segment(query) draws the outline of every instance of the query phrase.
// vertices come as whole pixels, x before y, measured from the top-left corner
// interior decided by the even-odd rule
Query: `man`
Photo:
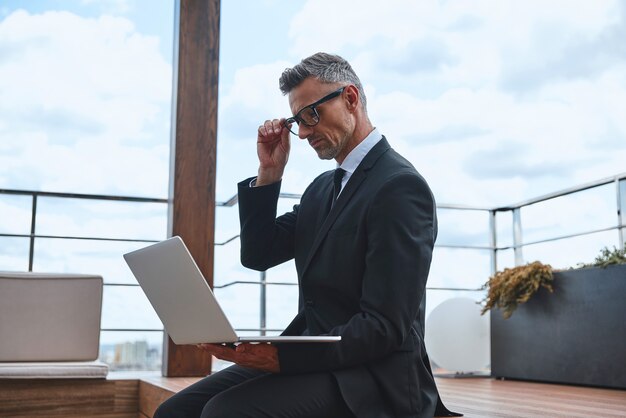
[[[282,335],[341,335],[339,343],[295,344],[241,344],[235,349],[218,345],[202,345],[210,354],[237,364],[191,386],[164,403],[154,416],[251,417],[430,417],[437,415],[452,416],[440,402],[424,345],[424,321],[425,287],[437,232],[435,203],[428,185],[409,162],[396,153],[369,120],[362,85],[348,62],[337,56],[319,52],[282,73],[279,88],[288,95],[293,118],[266,120],[258,129],[257,150],[259,161],[258,176],[239,183],[242,265],[257,270],[265,270],[294,258],[299,279],[299,312]],[[293,211],[276,218],[276,209],[282,178],[290,150],[290,132],[308,141],[320,159],[335,159],[339,169],[320,174],[307,189]]]

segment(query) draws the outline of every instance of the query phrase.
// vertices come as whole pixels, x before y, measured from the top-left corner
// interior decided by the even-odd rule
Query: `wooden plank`
[[[452,410],[463,413],[467,417],[517,417],[521,418],[542,416],[583,418],[591,416],[614,417],[624,417],[626,409],[626,392],[619,390],[516,381],[479,378],[437,378],[437,384],[444,403]]]
[[[25,417],[40,416],[77,418],[86,416],[104,418],[135,418],[138,410],[138,380],[74,379],[2,379],[0,383],[0,417]]]
[[[153,417],[154,413],[159,405],[173,395],[175,392],[163,388],[142,380],[139,383],[139,412],[148,417]]]
[[[209,284],[213,284],[215,201],[217,116],[220,0],[180,0],[178,14],[178,67],[176,85],[177,98],[171,150],[172,160],[170,176],[173,180],[169,199],[174,203],[170,206],[168,234],[182,237]],[[163,375],[168,376],[203,376],[211,372],[211,356],[193,346],[176,346],[167,336],[164,345]]]
[[[181,390],[202,379],[201,377],[180,377],[174,378],[159,376],[145,376],[141,378],[141,381],[163,389],[170,392],[175,393],[179,392]]]
[[[152,417],[158,406],[163,402],[174,394],[201,379],[193,377],[170,378],[158,376],[148,376],[142,378],[139,384],[139,412],[149,417]]]

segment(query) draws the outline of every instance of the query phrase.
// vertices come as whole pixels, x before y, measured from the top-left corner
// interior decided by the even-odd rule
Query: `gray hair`
[[[304,59],[298,64],[292,68],[285,69],[279,80],[279,86],[282,93],[287,94],[308,77],[314,77],[324,83],[339,83],[346,82],[355,85],[359,92],[360,100],[364,110],[366,110],[366,97],[361,82],[349,63],[340,56],[319,52],[309,57]]]

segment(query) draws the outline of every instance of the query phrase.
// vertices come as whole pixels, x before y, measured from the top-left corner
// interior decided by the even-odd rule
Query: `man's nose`
[[[312,132],[312,127],[306,126],[305,124],[301,123],[300,123],[298,127],[298,137],[301,139],[306,139]]]

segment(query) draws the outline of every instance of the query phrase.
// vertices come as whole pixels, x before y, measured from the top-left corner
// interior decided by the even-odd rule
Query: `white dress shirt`
[[[341,186],[340,195],[351,176],[361,162],[369,152],[383,137],[375,127],[371,133],[348,154],[340,166],[339,164],[336,168],[341,168],[346,171],[343,177]]]

